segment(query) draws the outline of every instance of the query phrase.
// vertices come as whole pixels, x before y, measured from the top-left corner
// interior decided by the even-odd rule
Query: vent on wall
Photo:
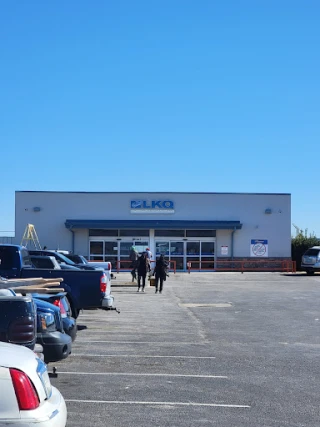
[[[40,212],[41,210],[41,208],[39,207],[34,207],[33,210],[35,212]]]
[[[269,208],[268,208],[266,209],[265,210],[265,214],[271,214],[272,212],[273,211]]]

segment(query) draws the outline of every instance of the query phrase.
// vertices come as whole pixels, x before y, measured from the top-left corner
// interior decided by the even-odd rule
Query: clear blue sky
[[[265,192],[292,192],[292,222],[320,236],[319,207],[320,159],[320,30],[320,1],[272,0],[134,0],[104,1],[64,0],[48,1],[2,0],[0,6],[0,88],[1,204],[0,231],[14,229],[14,190],[154,191]]]

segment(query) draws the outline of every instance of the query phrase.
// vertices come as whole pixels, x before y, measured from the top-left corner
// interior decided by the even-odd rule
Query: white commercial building
[[[16,191],[15,236],[16,244],[20,242],[27,224],[34,224],[41,245],[51,249],[61,249],[84,255],[90,259],[106,261],[111,260],[122,267],[129,267],[129,250],[133,244],[141,251],[150,246],[154,258],[162,253],[176,266],[177,270],[186,270],[189,262],[193,268],[211,268],[220,261],[256,259],[283,260],[291,258],[291,194],[227,193],[115,192],[72,192]]]

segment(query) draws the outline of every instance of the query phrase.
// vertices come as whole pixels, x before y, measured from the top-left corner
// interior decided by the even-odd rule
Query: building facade
[[[122,268],[129,267],[129,251],[133,244],[140,252],[149,246],[154,258],[163,253],[179,271],[185,271],[190,264],[192,268],[211,269],[220,260],[269,259],[281,260],[291,258],[291,194],[233,193],[195,193],[145,192],[141,193],[119,192],[49,192],[17,191],[15,199],[15,242],[20,243],[27,224],[34,224],[41,245],[51,249],[68,250],[85,256],[92,260],[112,261],[114,266],[118,263]]]

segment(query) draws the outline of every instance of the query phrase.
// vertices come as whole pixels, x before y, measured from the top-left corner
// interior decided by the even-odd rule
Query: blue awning
[[[67,219],[65,223],[66,228],[71,229],[138,229],[227,229],[242,229],[242,224],[238,221],[222,221],[218,220],[216,221],[203,220],[205,221],[187,220],[91,220]]]

